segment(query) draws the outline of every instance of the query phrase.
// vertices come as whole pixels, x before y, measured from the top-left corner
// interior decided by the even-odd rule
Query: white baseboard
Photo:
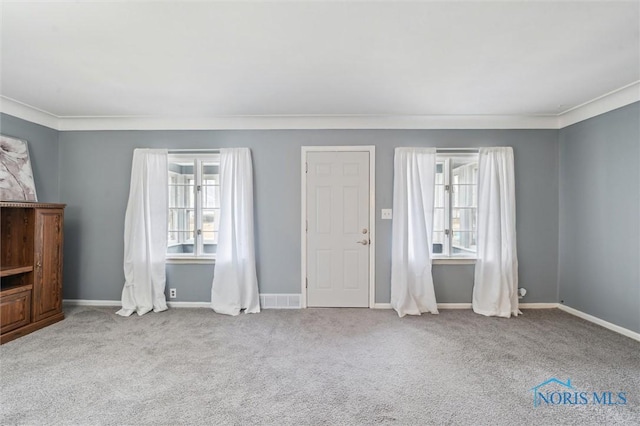
[[[558,303],[520,303],[518,308],[527,309],[549,309],[558,308]],[[472,309],[472,303],[438,303],[437,305],[438,309],[444,310],[463,309]],[[376,303],[373,308],[376,309],[392,309],[391,304],[389,303]]]
[[[451,309],[471,309],[471,303],[438,303],[437,305],[438,309],[444,309],[442,310]],[[391,303],[376,303],[373,307],[373,309],[392,309]]]
[[[558,303],[519,303],[519,308],[524,309],[551,309],[558,308]]]
[[[260,301],[261,309],[301,309],[300,301],[301,295],[297,293],[291,294],[267,294],[260,294]],[[121,306],[121,301],[117,300],[96,300],[74,299],[64,299],[63,304],[70,306],[110,306],[117,307]],[[210,307],[210,302],[192,302],[168,301],[167,306],[174,308],[206,308]],[[471,309],[471,303],[438,303],[438,309]],[[392,309],[391,303],[375,303],[372,309]],[[552,305],[550,304],[525,304],[528,305]],[[536,308],[533,306],[525,306],[526,308]]]
[[[583,319],[601,326],[610,330],[618,333],[635,340],[640,342],[640,333],[638,333],[620,326],[614,324],[591,315],[570,307],[562,304],[558,304],[558,309]]]
[[[635,332],[565,305],[556,303],[520,303],[518,308],[525,309],[550,309],[557,308],[563,311],[618,333],[640,342],[640,333]],[[262,309],[300,309],[301,294],[293,293],[295,294],[260,294],[260,303]],[[121,307],[121,301],[117,300],[98,300],[76,299],[64,299],[62,304],[69,306]],[[169,307],[174,308],[210,308],[210,302],[167,302]],[[439,303],[438,308],[443,310],[452,309],[471,309],[471,303]],[[391,303],[375,303],[372,309],[391,309]]]
[[[183,302],[178,301],[172,302],[168,301],[166,305],[170,308],[207,308],[211,309],[211,303],[209,302],[191,302],[181,301]]]
[[[438,303],[437,306],[439,310],[452,310],[467,309],[471,309],[473,304],[469,303]]]
[[[63,299],[63,305],[70,306],[84,306],[105,307],[121,307],[121,300],[98,300],[76,299]]]
[[[262,309],[300,309],[300,294],[260,294],[260,304]],[[106,307],[121,307],[121,300],[98,300],[76,299],[64,299],[63,304],[69,306],[83,306]],[[171,308],[211,308],[210,302],[196,302],[174,301],[167,301],[167,305]]]
[[[67,306],[81,306],[104,307],[112,307],[117,308],[121,307],[121,300],[97,300],[75,299],[63,299],[63,304]],[[167,305],[171,308],[201,308],[205,307],[208,308],[211,306],[209,302],[167,302]]]
[[[291,294],[274,294],[264,293],[259,296],[262,309],[301,309],[300,301],[301,295],[297,293]],[[117,307],[121,306],[121,301],[117,300],[97,300],[75,299],[64,299],[63,304],[70,306],[110,306]],[[210,302],[190,302],[168,301],[167,306],[175,308],[206,308],[210,307]],[[559,307],[557,303],[520,303],[519,307],[523,309],[547,309]],[[471,303],[440,303],[437,305],[439,309],[471,309]],[[375,303],[372,309],[392,309],[391,303]]]

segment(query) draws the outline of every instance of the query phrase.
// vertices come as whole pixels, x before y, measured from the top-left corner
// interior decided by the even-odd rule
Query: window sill
[[[432,260],[432,264],[440,265],[456,265],[475,264],[477,259],[474,257],[434,257]]]
[[[169,258],[165,259],[167,264],[215,264],[215,257],[200,258],[188,257],[175,257]]]

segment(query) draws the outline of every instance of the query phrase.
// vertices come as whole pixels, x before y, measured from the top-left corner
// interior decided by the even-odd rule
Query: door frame
[[[307,154],[311,152],[369,152],[369,238],[371,242],[368,247],[369,251],[369,308],[374,308],[375,302],[375,221],[376,217],[375,212],[375,146],[369,145],[361,145],[359,146],[302,146],[301,149],[301,308],[307,308],[307,234],[306,230],[307,210],[307,173],[306,168],[307,158]]]

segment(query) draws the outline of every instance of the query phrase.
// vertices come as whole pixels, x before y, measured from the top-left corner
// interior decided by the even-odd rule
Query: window
[[[215,256],[219,226],[220,202],[219,171],[219,154],[189,154],[168,154],[168,238],[167,257],[171,259],[210,259]]]
[[[436,161],[436,171],[434,211],[433,248],[434,258],[462,258],[467,257],[476,258],[477,198],[478,154],[438,154]]]

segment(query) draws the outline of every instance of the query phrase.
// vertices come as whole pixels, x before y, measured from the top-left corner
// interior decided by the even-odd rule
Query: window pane
[[[209,245],[216,245],[218,241],[218,232],[208,231],[203,231],[202,236],[203,234],[203,242],[206,253],[206,246]]]
[[[169,185],[169,208],[177,208],[194,207],[193,202],[193,192],[194,188],[193,185],[187,185],[180,184],[176,185]]]
[[[195,217],[195,211],[191,210],[186,210],[185,212],[186,222],[184,225],[186,230],[190,231],[192,233],[194,232],[196,228]]]
[[[476,198],[477,174],[478,163],[476,159],[460,158],[452,160],[452,165],[453,185],[452,189],[454,194],[452,202],[453,207],[475,207]]]
[[[202,162],[202,198],[203,208],[219,208],[220,193],[219,192],[219,166],[217,163],[209,162]]]
[[[195,178],[189,176],[186,180],[188,187],[185,191],[186,204],[188,208],[189,207],[195,208],[195,193],[194,189],[196,184],[195,182]]]
[[[440,208],[444,207],[445,201],[445,194],[444,185],[436,185],[434,189],[435,190],[434,199],[434,207],[439,208]]]
[[[203,184],[207,184],[207,180],[212,180],[211,184],[218,184],[219,166],[217,163],[210,161],[203,162],[202,163],[202,168]]]
[[[194,252],[194,245],[192,241],[191,242],[187,242],[179,245],[177,246],[173,246],[169,247],[168,252],[168,254],[193,254]]]
[[[203,191],[203,208],[220,208],[220,189],[219,185],[203,185],[202,189]]]
[[[452,208],[452,214],[451,225],[453,231],[475,231],[476,223],[476,208]]]
[[[203,231],[217,231],[219,224],[219,209],[203,209]]]
[[[434,232],[441,231],[443,231],[445,226],[444,217],[444,208],[436,208],[434,211],[434,223],[433,228]]]
[[[181,208],[170,208],[168,214],[168,230],[180,230],[184,231],[188,230],[186,223],[187,209]]]
[[[451,153],[453,154],[438,154],[438,159],[436,163],[436,183],[434,189],[434,233],[433,250],[434,254],[454,255],[471,255],[475,253],[476,248],[477,182],[478,156],[474,154]],[[444,182],[451,185],[448,191],[444,191]],[[444,234],[448,230],[451,234]]]
[[[203,252],[206,254],[212,254],[216,253],[216,244],[214,243],[208,244],[210,243],[205,243],[203,246]],[[215,240],[217,244],[217,232],[216,234]]]
[[[178,230],[179,228],[179,212],[173,209],[169,209],[168,216],[168,230]]]
[[[211,174],[207,175],[203,175],[203,185],[219,185],[219,175],[217,174]]]
[[[169,207],[180,207],[176,204],[178,204],[179,195],[178,194],[178,176],[172,173],[169,173],[169,186],[168,201]]]
[[[452,240],[451,255],[472,254],[476,253],[476,231],[477,181],[477,170],[478,166],[477,159],[461,158],[452,159],[453,192],[451,218]]]
[[[167,254],[184,254],[185,252],[185,245],[183,244],[176,244],[172,245],[169,245],[167,250]]]
[[[194,172],[193,159],[183,159],[179,160],[170,158],[168,163],[169,177],[169,200],[168,198],[169,207],[179,207],[183,208],[187,207],[194,208],[194,198],[193,194],[194,190]]]
[[[453,203],[453,207],[476,207],[475,203],[476,199],[475,194],[477,192],[476,185],[466,184],[458,184],[453,186],[453,191],[454,195],[452,203]]]
[[[470,231],[454,231],[452,241],[452,254],[472,254],[476,252],[476,248],[475,233]]]
[[[216,156],[208,155],[170,154],[168,169],[169,176],[168,189],[168,253],[189,254],[215,253],[218,234],[220,201],[219,178],[219,164]],[[197,236],[195,231],[199,228],[199,232]]]
[[[478,160],[476,155],[470,155],[466,156],[459,157],[455,156],[452,156],[451,163],[452,170],[452,174],[460,176],[460,183],[473,183],[469,181],[469,180],[473,174],[473,169],[477,170],[478,164]],[[465,175],[466,171],[470,174]]]
[[[444,162],[437,162],[436,165],[436,170],[435,181],[436,185],[444,185]]]
[[[169,244],[171,245],[187,243],[193,244],[193,239],[194,233],[187,231],[169,231],[168,235],[170,240]]]
[[[169,209],[168,216],[168,246],[173,246],[187,242],[193,243],[194,227],[194,211],[185,209]],[[177,253],[173,248],[169,253]]]

